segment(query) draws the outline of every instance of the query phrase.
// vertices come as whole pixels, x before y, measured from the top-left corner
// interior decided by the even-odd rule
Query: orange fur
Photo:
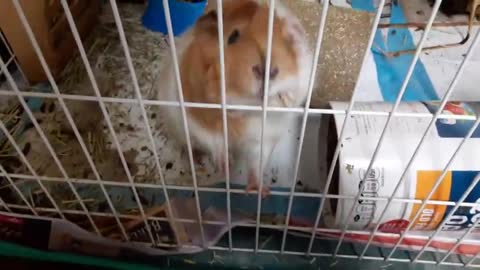
[[[230,1],[224,5],[223,13],[224,21],[225,67],[227,99],[238,98],[249,101],[250,105],[260,105],[263,96],[260,89],[252,86],[263,84],[253,75],[252,66],[265,64],[268,26],[268,7],[261,5],[251,0],[243,0],[241,1]],[[213,103],[221,103],[220,65],[217,20],[216,12],[212,11],[201,18],[195,26],[193,40],[186,50],[181,64],[182,84],[185,101],[190,102]],[[272,60],[271,66],[279,69],[278,75],[275,79],[281,79],[296,72],[298,68],[297,57],[294,50],[291,37],[286,34],[284,21],[275,16],[273,33]],[[221,109],[189,108],[187,114],[203,127],[215,133],[221,133],[223,129]],[[240,115],[228,111],[229,139],[234,140],[241,137],[247,121],[248,113]],[[232,44],[227,43],[229,37],[235,29],[240,33],[238,41]]]
[[[258,3],[258,0],[230,0],[223,2],[223,28],[225,60],[226,98],[228,104],[239,105],[262,105],[265,93],[268,97],[268,106],[298,107],[305,102],[308,91],[312,55],[303,28],[297,18],[290,13],[283,5],[278,4],[275,13],[273,29],[273,39],[269,89],[264,89],[264,77],[268,35],[269,7]],[[258,189],[262,169],[270,162],[272,153],[282,136],[296,126],[296,116],[291,114],[270,114],[264,123],[261,112],[254,112],[246,110],[238,111],[229,110],[227,114],[229,147],[229,157],[224,156],[222,111],[218,109],[198,108],[188,107],[187,112],[187,125],[193,151],[209,154],[217,168],[223,171],[226,165],[224,160],[232,158],[236,166],[245,164],[248,174],[247,190]],[[217,15],[216,11],[211,11],[200,18],[192,30],[179,39],[178,51],[182,90],[185,102],[221,104],[221,74],[218,33]],[[165,66],[159,81],[159,99],[175,100],[178,96],[174,73],[170,64]],[[184,123],[177,108],[165,107],[165,123],[170,126],[172,135],[184,144],[183,132]],[[268,187],[263,186],[262,195],[268,194]]]

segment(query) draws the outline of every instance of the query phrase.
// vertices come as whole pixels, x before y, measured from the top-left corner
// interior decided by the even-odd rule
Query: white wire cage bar
[[[297,179],[299,172],[300,165],[303,146],[306,130],[308,118],[308,109],[310,108],[313,92],[315,77],[317,71],[317,67],[319,59],[322,42],[324,34],[328,11],[329,1],[323,0],[321,19],[317,37],[311,74],[309,80],[309,87],[307,96],[307,100],[305,104],[305,112],[302,119],[300,135],[299,139],[299,143],[298,152],[296,156],[293,177],[292,179]],[[281,247],[281,252],[284,252],[291,212],[293,204],[294,195],[295,189],[295,182],[292,182],[292,185],[290,189],[290,193],[289,200],[285,222],[285,228],[283,232]],[[315,222],[314,229],[319,225]]]
[[[10,67],[10,65],[14,65],[19,71],[21,76],[21,78],[23,81],[27,81],[26,77],[23,71],[21,66],[18,61],[15,55],[11,49],[8,42],[7,41],[4,36],[3,32],[0,31],[0,42],[2,42],[8,53],[11,57],[6,61],[5,60],[5,65],[8,67]],[[0,74],[4,73],[2,72],[4,71],[0,71]]]
[[[258,249],[258,253],[265,254],[281,254],[281,250]],[[245,252],[250,253],[255,252],[253,248],[234,248],[230,251],[239,252]],[[358,255],[349,255],[339,254],[338,258],[353,260],[358,260]],[[372,261],[382,261],[385,259],[383,257],[373,256],[366,256],[362,259]],[[213,246],[208,248],[209,250],[218,251],[229,251],[229,247]],[[333,255],[330,253],[321,253],[315,252],[310,255],[312,257],[330,257]],[[304,256],[306,254],[304,252],[284,251],[284,255]],[[465,266],[465,263],[455,262],[445,262],[440,265],[447,266]],[[411,259],[397,258],[392,258],[391,262],[411,263]],[[427,264],[438,264],[438,262],[430,260],[419,260],[418,263]],[[23,217],[25,216],[23,215],[8,213],[14,216]],[[136,244],[145,245],[145,242],[132,242]],[[172,247],[172,245],[164,244],[158,246]],[[256,227],[256,225],[249,224],[244,226]],[[283,226],[272,227],[278,229],[283,228]],[[100,216],[107,215],[103,213],[99,213]],[[480,266],[471,264],[470,266],[476,267]],[[136,218],[136,216],[130,216],[131,219]],[[195,219],[190,221],[193,223],[196,223]],[[270,226],[266,226],[263,228],[273,228]],[[76,212],[71,210],[67,210],[67,212]],[[184,220],[183,220],[177,222],[189,222]],[[48,209],[41,209],[42,211]],[[296,227],[291,229],[297,229]]]
[[[6,178],[10,186],[14,189],[15,193],[19,196],[22,201],[32,213],[36,216],[38,216],[38,214],[37,212],[32,206],[25,196],[17,186],[10,176],[7,173],[2,165],[0,163],[0,171],[2,174],[2,176]]]
[[[467,243],[480,245],[480,241],[468,238],[480,224],[480,218],[458,237],[446,237],[440,234],[448,219],[461,207],[478,207],[477,203],[465,202],[466,197],[480,183],[480,173],[457,201],[439,201],[431,198],[463,147],[480,125],[480,116],[444,114],[444,109],[474,54],[480,41],[480,30],[476,35],[453,80],[442,99],[438,110],[433,113],[406,113],[398,110],[443,0],[436,1],[396,99],[389,111],[357,111],[354,106],[358,95],[356,86],[346,110],[310,108],[330,4],[327,0],[323,1],[315,43],[313,62],[308,85],[308,97],[304,106],[299,108],[273,107],[268,106],[268,92],[264,92],[262,106],[236,105],[227,104],[227,89],[226,84],[223,3],[218,0],[216,6],[218,25],[221,104],[187,102],[184,98],[180,66],[168,0],[162,0],[165,12],[168,37],[179,101],[152,100],[143,97],[119,9],[115,0],[109,1],[133,89],[134,98],[106,97],[101,94],[96,77],[67,0],[60,0],[68,25],[95,95],[64,94],[59,88],[19,0],[11,0],[36,54],[52,88],[53,93],[44,93],[25,91],[17,84],[8,69],[9,64],[18,64],[14,54],[6,61],[0,59],[1,73],[5,75],[12,90],[0,89],[0,96],[17,98],[61,173],[61,177],[54,177],[37,174],[23,153],[21,148],[4,123],[0,121],[0,129],[28,169],[29,174],[9,173],[0,163],[0,176],[5,178],[23,204],[12,204],[0,197],[0,208],[6,209],[6,214],[21,215],[28,210],[30,216],[41,216],[53,213],[66,220],[68,215],[85,216],[91,225],[93,231],[102,236],[94,217],[106,217],[113,218],[124,240],[130,240],[122,220],[141,219],[146,228],[150,245],[160,247],[179,247],[180,240],[177,235],[176,244],[171,245],[160,242],[152,231],[150,221],[163,221],[198,225],[201,237],[201,246],[213,250],[271,254],[323,257],[455,266],[480,267],[474,264],[477,256],[473,256],[464,262],[449,261],[459,246]],[[249,192],[231,186],[227,114],[231,111],[254,111],[262,113],[262,125],[260,141],[260,153],[263,149],[269,113],[291,113],[301,117],[298,145],[298,152],[291,153],[294,159],[291,184],[286,191],[271,191],[271,196],[281,196],[288,199],[285,221],[277,225],[261,223],[264,160],[259,155],[260,173],[259,191]],[[400,197],[397,192],[411,166],[413,165],[429,133],[439,119],[452,119],[469,121],[473,125],[453,153],[425,199],[416,199]],[[409,160],[391,196],[366,197],[362,195],[365,179],[376,163],[389,127],[394,118],[413,119],[430,119],[429,124]],[[352,116],[375,116],[386,120],[358,191],[357,195],[330,194],[329,190],[341,151],[346,128]],[[384,217],[392,203],[415,204],[421,205],[412,219],[417,219],[426,205],[437,205],[453,207],[436,230],[427,236],[418,235],[411,231],[413,222],[401,233],[386,233],[380,231],[380,223],[371,231],[349,230],[350,222],[356,202],[363,199],[387,203],[378,220]],[[187,112],[189,108],[221,109],[225,181],[225,188],[205,187],[198,184],[197,173],[190,135]],[[341,115],[344,119],[322,192],[312,193],[296,191],[296,180],[299,173],[309,116]],[[192,186],[184,186],[167,184],[146,108],[148,106],[162,106],[179,107],[187,145],[188,164],[192,174]],[[71,178],[25,100],[31,97],[55,100],[59,103],[94,175],[94,179]],[[155,168],[160,180],[160,184],[137,183],[129,167],[112,120],[112,116],[107,108],[108,104],[132,104],[140,108],[142,119],[155,160]],[[99,107],[128,181],[122,182],[102,178],[75,121],[70,112],[66,101],[88,101],[97,103]],[[232,218],[231,195],[255,193],[256,205],[255,223],[240,223],[235,226],[250,228],[255,231],[251,247],[247,248],[235,246]],[[300,197],[312,198],[320,202],[314,225],[308,228],[290,225],[294,200]],[[354,203],[340,228],[318,227],[328,199],[350,200]],[[203,215],[200,198],[202,192],[226,194],[226,222],[212,221]],[[194,193],[196,214],[195,219],[176,218],[168,195],[172,191],[188,191]],[[138,190],[147,188],[159,190],[165,198],[168,217],[154,217],[147,215]],[[77,184],[99,186],[111,213],[97,212],[88,209],[77,189]],[[140,215],[130,215],[119,212],[108,191],[108,187],[122,187],[131,190]],[[51,195],[46,185],[52,183],[66,183],[79,203],[81,210],[62,209]],[[276,0],[270,0],[265,61],[264,88],[269,90],[272,53]],[[48,197],[52,207],[35,207],[17,186],[17,180],[36,182]],[[227,244],[207,247],[204,228],[208,225],[227,226]],[[412,253],[411,258],[401,258],[393,256],[406,237],[426,241],[422,248]],[[260,229],[272,229],[281,231],[281,241],[278,249],[265,249],[260,242]],[[360,251],[355,254],[341,254],[341,247],[347,240],[347,234],[356,234],[368,237]],[[433,242],[439,239],[453,241],[452,247],[433,260],[421,259]],[[371,29],[367,49],[362,61],[364,67],[387,1],[381,0],[378,5]],[[369,252],[376,236],[395,237],[396,241],[387,251],[373,257]],[[313,248],[320,232],[338,235],[331,252],[323,253]],[[300,231],[307,235],[308,243],[303,251],[289,250],[287,246],[290,231]],[[1,35],[2,42],[7,43]]]
[[[264,85],[264,89],[269,89],[270,81],[271,58],[272,56],[273,30],[274,21],[275,3],[276,0],[269,1],[269,10],[267,46],[266,62],[265,67],[265,72],[264,76],[265,80]],[[260,139],[260,153],[263,153],[264,149],[265,131],[266,127],[267,115],[268,111],[266,109],[268,106],[268,91],[264,91],[262,109],[262,123]],[[257,252],[259,245],[260,230],[259,226],[261,214],[262,204],[262,196],[261,192],[259,192],[257,196],[256,222],[257,226],[255,230],[255,247],[254,251]],[[264,183],[263,175],[264,165],[263,154],[260,154],[258,158],[259,166],[260,170],[259,189],[261,191],[263,188]]]
[[[466,67],[474,52],[480,40],[480,32],[478,32],[463,62],[459,68],[457,73],[445,95],[439,108],[439,110],[436,114],[437,116],[441,110],[442,112],[451,94],[455,88]],[[454,214],[459,207],[457,204],[452,210],[447,217],[439,226],[439,228],[432,237],[427,243],[425,247],[422,249],[414,260],[414,262],[418,260],[425,250],[430,244],[446,223]],[[463,202],[471,191],[473,190],[480,180],[480,173],[472,182],[458,202],[459,203]],[[434,121],[436,121],[436,117],[434,117],[428,127],[427,132],[433,127]],[[411,164],[416,156],[416,152],[412,157],[412,162],[407,165],[407,170]],[[425,136],[424,136],[419,144],[419,148],[421,146],[424,140]],[[476,226],[472,226],[468,231],[473,230]],[[439,183],[443,177],[437,180]],[[419,212],[424,208],[420,207]],[[452,160],[455,156],[456,152],[452,158]],[[466,137],[465,140],[466,140],[470,137]],[[463,142],[458,148],[462,146]],[[429,199],[430,195],[426,198]],[[456,250],[453,247],[452,250]]]
[[[195,219],[174,218],[175,222],[189,224],[198,224]],[[283,229],[284,225],[260,224],[259,228],[272,229]],[[297,226],[288,226],[288,230],[294,230],[302,232],[310,233],[311,229]],[[91,211],[90,214],[97,217],[114,217],[114,215],[109,213]],[[202,222],[205,225],[214,225],[221,226],[228,225],[224,222],[206,220]],[[341,233],[340,229],[317,228],[316,232]],[[56,209],[52,208],[39,207],[35,208],[40,212],[49,213],[55,213]],[[427,240],[431,237],[412,234],[408,234],[408,237],[418,240]],[[28,209],[28,206],[6,203],[7,206],[12,209]],[[370,232],[357,230],[347,230],[347,233],[354,233],[367,236],[370,235]],[[138,216],[131,214],[119,214],[119,217],[126,219],[138,219]],[[74,215],[83,215],[82,211],[76,210],[64,210],[64,213]],[[148,217],[149,221],[168,221],[168,218],[160,217]],[[255,228],[258,224],[246,223],[239,223],[238,226],[244,227]],[[447,240],[454,240],[459,241],[463,239],[463,236],[455,239],[451,237],[439,237],[436,239]],[[467,239],[463,241],[463,243],[476,244],[480,243],[480,240]],[[394,236],[397,234],[391,233],[378,232],[377,236]],[[176,245],[169,245],[170,247],[174,247]]]
[[[80,101],[97,101],[99,100],[106,103],[119,104],[138,104],[137,100],[125,98],[107,97],[102,97],[98,99],[96,97],[92,96],[69,94],[63,94],[57,95],[49,93],[43,93],[27,91],[22,91],[19,95],[23,97],[35,97],[53,99],[60,97],[65,100]],[[348,110],[330,109],[325,109],[309,108],[308,112],[310,116],[319,115],[345,115]],[[242,111],[260,111],[263,109],[259,106],[243,105],[233,105],[227,104],[226,107],[227,111]],[[351,116],[368,116],[388,117],[389,113],[382,111],[366,111],[352,110],[350,113]],[[197,108],[222,109],[221,104],[190,102],[185,102],[184,104],[186,108]],[[179,107],[181,103],[173,101],[148,100],[144,98],[144,104],[151,106],[162,106]],[[290,108],[270,106],[266,108],[268,112],[278,112],[276,113],[288,112],[298,114],[303,114],[305,109],[299,108]],[[433,118],[433,113],[421,113],[397,112],[396,117],[401,118]],[[477,120],[477,116],[467,115],[452,115],[443,113],[439,115],[438,119],[449,119],[473,121]],[[16,94],[6,90],[0,90],[0,95],[7,96],[16,96]]]
[[[197,179],[193,155],[193,151],[192,146],[188,124],[186,109],[184,104],[184,100],[179,64],[176,49],[172,23],[170,13],[170,9],[169,5],[168,0],[163,0],[164,10],[168,32],[169,39],[174,68],[176,81],[176,86],[177,86],[182,118],[183,125],[185,132],[186,141],[187,143],[188,157],[190,165],[190,169],[192,173],[192,180],[194,189],[195,197],[195,202],[197,215],[198,225],[200,229],[201,239],[203,244],[205,244],[205,235],[202,220],[202,213],[199,199]],[[130,58],[129,64],[133,66]],[[112,0],[112,4],[116,1]]]
[[[280,250],[258,249],[257,253],[264,254],[271,254],[280,255],[282,254]],[[253,253],[255,249],[251,248],[237,248],[233,247],[231,251],[238,252]],[[358,255],[351,255],[339,254],[338,257],[339,258],[351,260],[358,260]],[[304,256],[306,252],[284,251],[282,255]],[[315,252],[310,254],[311,257],[325,257],[327,258],[333,255],[330,253],[321,253]],[[209,250],[216,251],[230,251],[228,247],[217,246],[208,247]],[[383,257],[371,256],[366,256],[362,259],[370,261],[382,261],[385,259]],[[445,262],[440,265],[447,266],[465,266],[465,263],[455,262]],[[411,263],[411,259],[397,258],[392,258],[391,262]],[[418,263],[427,264],[432,264],[430,265],[438,264],[438,262],[430,260],[419,260]],[[15,213],[5,212],[11,215],[17,217],[28,217],[28,215],[17,214]],[[283,228],[283,226],[260,226],[263,228],[274,228],[279,229]],[[186,221],[188,220],[177,220],[177,222],[187,222],[196,223],[195,220]],[[159,244],[159,246],[169,247],[173,247],[173,245],[165,244]],[[145,242],[135,242],[133,241],[131,242],[140,245],[145,245]],[[96,213],[100,216],[105,216],[110,214],[100,213]],[[255,224],[247,224],[243,226],[255,227]],[[75,213],[74,209],[65,211],[68,212]],[[469,264],[471,266],[476,267],[480,266],[480,265]],[[133,219],[138,217],[134,216],[127,216]],[[43,211],[48,211],[48,209],[44,209],[38,208]],[[152,218],[158,220],[165,220],[160,218]],[[190,246],[186,245],[186,247],[196,247],[194,246]],[[78,215],[82,212],[77,211]],[[294,229],[299,229],[297,228],[291,228]]]
[[[58,205],[52,197],[44,185],[38,177],[38,176],[22,152],[20,148],[16,143],[15,140],[5,126],[3,122],[0,121],[0,128],[3,133],[7,138],[9,141],[13,146],[20,157],[27,167],[30,172],[35,178],[38,184],[43,191],[48,193],[48,198],[50,202],[56,210],[60,217],[64,219],[65,219],[65,217],[58,206]]]
[[[474,132],[480,125],[480,121],[476,121],[474,125],[472,126],[472,130],[469,131],[467,135],[462,141],[450,159],[442,172],[440,176],[435,182],[435,184],[432,189],[427,196],[427,200],[431,198],[436,190],[439,186],[447,173],[448,169],[450,168],[458,154],[461,150],[467,140],[471,138]],[[390,253],[387,258],[387,260],[392,257],[395,251],[398,247],[404,238],[406,233],[413,227],[413,223],[409,224]],[[414,221],[420,216],[421,210],[425,207],[427,203],[423,201],[419,209],[415,215]],[[477,185],[477,179],[475,179],[472,184],[472,189]],[[462,197],[466,197],[468,194],[467,190]]]
[[[366,181],[368,174],[370,173],[377,158],[380,150],[383,144],[389,126],[399,106],[407,87],[419,58],[433,24],[438,11],[439,11],[442,0],[438,0],[440,1],[436,1],[424,32],[420,41],[418,45],[413,59],[410,65],[407,73],[394,104],[389,116],[388,117],[382,132],[375,148],[374,152],[363,177],[361,183],[361,185],[357,194],[356,197],[360,196],[364,189],[364,184]],[[349,225],[349,221],[354,213],[355,207],[355,203],[349,211],[344,223],[343,229],[346,230]],[[334,258],[339,251],[345,236],[344,232],[341,233],[340,239],[335,249],[334,254]],[[336,161],[332,163],[332,168],[329,169],[333,171]]]
[[[438,117],[445,107],[458,82],[462,75],[477,46],[480,39],[480,32],[478,32],[473,43],[472,44],[450,86],[443,98],[438,110],[435,114],[424,133],[415,151],[400,178],[400,180],[394,190],[392,199],[396,195],[399,188],[405,177],[406,171],[410,168],[418,154],[428,134],[438,119]],[[375,232],[377,232],[379,228],[378,224],[373,231],[371,235],[367,244],[361,254],[361,258],[366,252],[373,239]],[[440,229],[439,229],[419,253],[414,261],[416,261],[430,244],[433,239],[435,235],[439,233]],[[440,224],[439,228],[443,227],[448,219],[452,216],[458,207],[455,207],[453,211],[448,215],[444,222]],[[471,188],[465,191],[464,196],[468,195],[472,189],[477,185],[477,181],[473,181]],[[383,217],[387,211],[390,205],[392,200],[389,201],[379,217]],[[422,208],[418,210],[421,211]]]
[[[475,221],[473,225],[468,229],[460,239],[458,239],[456,244],[444,255],[442,259],[439,260],[439,264],[443,262],[448,259],[448,258],[459,246],[466,237],[477,227],[479,221]],[[435,236],[439,234],[438,229],[431,237],[428,242],[427,241],[426,247],[434,240]],[[414,260],[414,261],[418,261],[420,257],[423,253],[425,249],[424,247],[417,255],[417,256]],[[473,183],[477,184],[480,180],[480,175],[478,175]],[[455,210],[459,208],[458,204],[454,207]],[[462,198],[462,202],[464,199],[466,198]],[[443,221],[441,225],[445,225],[443,223]],[[473,260],[476,256],[472,258]]]
[[[355,88],[349,105],[345,115],[344,122],[341,128],[339,136],[339,141],[336,146],[334,154],[332,158],[332,163],[329,169],[323,194],[324,195],[321,201],[312,232],[307,252],[307,254],[311,254],[315,238],[315,232],[320,220],[323,210],[325,206],[326,199],[325,195],[327,194],[332,181],[334,172],[335,164],[338,160],[341,149],[341,141],[343,140],[345,129],[352,113],[356,91],[356,88]],[[381,17],[382,12],[385,5],[385,0],[382,0],[379,4],[373,24],[368,43],[367,47],[367,51],[362,62],[362,66],[364,66],[367,60],[368,51],[369,51],[373,43],[374,39]]]
[[[221,79],[221,92],[222,114],[223,135],[224,145],[224,165],[226,186],[227,198],[226,204],[227,212],[227,225],[229,229],[228,232],[228,245],[230,252],[233,247],[232,233],[231,229],[232,227],[231,223],[232,219],[231,214],[230,184],[229,151],[228,134],[228,130],[226,92],[225,69],[225,61],[223,25],[223,1],[217,1],[218,28],[219,50],[220,59]]]
[[[86,69],[94,91],[96,97],[100,97],[101,95],[94,75],[81,40],[68,4],[65,0],[61,0],[61,4],[66,15],[67,21],[69,25],[81,56],[84,65]],[[129,183],[133,185],[133,178],[127,163],[116,134],[114,130],[107,110],[103,102],[98,102],[109,130],[110,131],[123,167],[127,176]],[[139,198],[138,193],[136,188],[132,186],[132,190],[135,197],[135,200],[138,206],[143,220],[144,220],[150,240],[152,241],[152,245],[155,245],[155,240],[150,227],[146,219],[145,212]],[[166,196],[168,197],[168,193]]]
[[[60,162],[56,154],[45,135],[39,126],[36,120],[28,106],[23,98],[19,97],[19,101],[31,120],[37,131],[40,136],[47,147],[54,160],[75,196],[77,200],[80,200],[80,204],[97,234],[101,235],[100,232],[90,216],[86,207],[80,197],[78,193],[69,179],[67,174],[64,168]],[[0,64],[11,86],[14,92],[19,92],[18,88],[10,74],[6,65],[5,66],[3,62],[0,58]],[[22,157],[23,160],[28,162],[24,157],[23,153],[17,151],[21,148],[17,145],[16,140],[10,139],[11,135],[8,131],[2,121],[1,125],[2,131],[8,136],[10,143],[14,144],[15,149],[16,149],[18,154]],[[36,175],[31,165],[27,165],[32,174]],[[51,199],[57,209],[56,202],[52,199]],[[43,183],[40,188],[44,189]],[[40,180],[38,183],[41,184]]]
[[[316,193],[300,192],[294,192],[295,197],[336,199],[353,200],[355,196],[336,194],[327,194],[325,195]],[[360,196],[359,199],[368,199],[374,201],[389,201],[412,204],[419,204],[424,201],[420,199],[411,199],[400,197],[390,197],[380,196],[376,197]],[[2,172],[0,176],[7,176],[14,179],[26,179],[34,181],[36,176],[21,174],[4,173]],[[204,192],[225,193],[227,189],[225,188],[209,187],[198,187],[198,191]],[[431,200],[427,200],[427,204],[436,205],[454,206],[459,202],[452,201]],[[164,186],[169,190],[189,191],[193,191],[195,187],[172,185],[168,185]],[[120,187],[130,187],[130,183],[126,183],[104,180],[104,184],[107,186]],[[135,183],[134,186],[138,188],[147,188],[158,189],[163,187],[156,184],[140,183]],[[96,180],[71,178],[74,183],[94,185],[97,184]],[[61,182],[65,181],[63,178],[43,176],[39,176],[38,178],[43,181],[52,182]],[[230,190],[232,194],[258,194],[258,191],[250,191],[248,192],[242,189],[232,188]],[[289,196],[291,193],[287,191],[271,191],[271,195],[282,196]],[[467,202],[462,202],[459,206],[466,207],[473,207],[477,205],[477,203]]]
[[[13,212],[12,211],[3,200],[3,199],[0,198],[0,206],[5,209],[9,212]]]
[[[17,0],[13,0],[14,7],[18,15],[25,30],[32,45],[51,86],[55,94],[59,96],[60,92],[58,86],[52,74],[43,54],[29,23],[21,6],[20,2]],[[99,174],[93,161],[91,156],[79,131],[64,101],[61,97],[58,97],[58,101],[70,124],[90,166],[100,184],[100,186],[109,206],[113,213],[116,213],[115,207],[103,185]],[[117,215],[115,215],[115,218],[125,239],[128,240],[128,237]],[[47,192],[49,197],[52,196]]]

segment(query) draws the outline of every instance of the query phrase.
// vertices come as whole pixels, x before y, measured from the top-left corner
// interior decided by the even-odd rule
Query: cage
[[[471,7],[455,17],[444,16],[447,1],[436,0],[431,7],[427,1],[368,1],[244,0],[264,7],[264,20],[253,28],[261,32],[264,67],[260,71],[261,89],[270,89],[279,80],[276,73],[278,42],[277,21],[286,9],[305,32],[302,38],[309,49],[308,63],[298,68],[309,68],[302,82],[306,97],[300,106],[287,106],[288,96],[271,96],[263,90],[259,104],[232,104],[228,82],[231,33],[223,32],[231,26],[228,8],[232,1],[209,1],[203,16],[216,12],[213,23],[215,52],[211,57],[218,60],[218,92],[214,101],[194,102],[182,86],[187,62],[182,37],[175,37],[168,0],[162,2],[169,34],[165,35],[145,29],[141,20],[147,5],[113,1],[95,2],[94,14],[100,14],[91,34],[81,28],[80,22],[95,22],[97,15],[78,16],[80,1],[43,1],[54,8],[44,14],[50,23],[63,21],[62,35],[68,36],[75,45],[65,66],[53,63],[50,56],[58,52],[46,47],[49,39],[35,31],[38,27],[25,10],[36,11],[26,1],[8,0],[15,28],[0,23],[2,44],[0,98],[0,239],[44,250],[62,251],[127,260],[169,264],[175,262],[189,266],[199,265],[259,268],[270,266],[337,268],[359,264],[383,268],[393,267],[398,263],[408,266],[478,267],[478,186],[480,169],[475,161],[479,132],[477,77],[480,64],[477,46],[480,36]],[[193,113],[218,116],[215,136],[220,146],[219,159],[209,157],[194,147],[199,142],[192,128]],[[38,61],[46,80],[38,83],[30,78],[11,34],[4,35],[7,31],[24,37],[33,51],[34,61]],[[258,138],[239,147],[229,131],[246,115],[256,120]],[[232,154],[250,150],[258,145],[261,154],[249,156],[258,167],[258,188],[246,190],[251,168],[235,164]],[[268,161],[262,158],[272,121],[279,121],[283,126]],[[180,134],[171,133],[165,108],[178,114]],[[175,96],[173,100],[158,98],[161,85],[174,84]],[[277,98],[280,102],[273,106],[268,100]],[[201,79],[210,73],[194,73]],[[265,199],[264,187],[271,189]],[[3,250],[19,248],[6,245]]]

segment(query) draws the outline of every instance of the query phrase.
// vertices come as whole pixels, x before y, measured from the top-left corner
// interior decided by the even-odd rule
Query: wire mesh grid
[[[329,1],[324,1],[314,50],[313,63],[308,85],[308,97],[304,106],[299,108],[269,107],[267,90],[264,94],[262,106],[240,105],[227,104],[223,23],[223,1],[217,1],[219,44],[221,75],[221,104],[188,102],[184,100],[177,48],[172,26],[168,0],[163,0],[169,41],[179,98],[179,102],[149,99],[144,98],[140,90],[140,84],[128,44],[119,8],[115,0],[109,1],[125,61],[131,80],[134,98],[110,97],[103,96],[67,1],[61,0],[61,5],[95,95],[63,94],[54,77],[19,0],[11,0],[52,88],[53,93],[25,91],[13,76],[8,66],[17,62],[14,54],[7,60],[0,59],[1,70],[8,83],[8,89],[0,89],[0,96],[17,99],[47,150],[46,154],[59,168],[61,176],[55,177],[38,174],[28,160],[21,146],[4,121],[0,122],[2,133],[26,167],[29,174],[8,172],[0,163],[0,175],[4,178],[23,204],[9,202],[1,197],[0,205],[5,212],[38,216],[51,216],[67,220],[75,216],[82,216],[87,218],[91,230],[100,236],[104,235],[97,223],[97,218],[106,217],[114,218],[123,240],[130,240],[123,220],[141,219],[145,225],[150,243],[154,246],[170,246],[158,241],[152,232],[149,221],[163,221],[198,225],[202,246],[206,244],[204,226],[228,226],[227,245],[212,245],[209,249],[273,254],[302,255],[351,259],[375,260],[461,266],[480,266],[475,264],[476,255],[459,260],[449,260],[461,244],[480,244],[480,242],[468,238],[478,225],[479,219],[458,238],[449,238],[439,234],[446,223],[460,207],[478,208],[478,204],[464,201],[480,180],[480,173],[466,189],[458,201],[435,200],[434,194],[456,159],[480,124],[480,118],[473,116],[443,114],[444,109],[472,56],[480,39],[480,33],[476,36],[452,82],[434,113],[414,113],[399,111],[399,107],[441,4],[441,0],[436,1],[431,14],[398,95],[390,111],[368,110],[355,110],[357,86],[346,109],[319,109],[310,107],[321,49],[329,10]],[[261,223],[262,192],[250,192],[231,186],[227,114],[231,111],[254,111],[262,113],[261,147],[262,148],[268,113],[290,113],[301,117],[298,152],[290,154],[295,157],[291,179],[297,179],[300,165],[308,118],[317,115],[329,115],[340,116],[344,119],[339,134],[322,193],[296,192],[295,180],[286,191],[271,190],[271,195],[288,198],[285,220],[277,225]],[[442,119],[466,120],[474,124],[458,145],[424,199],[405,198],[397,194],[409,170],[415,163],[416,159],[436,122]],[[363,192],[367,177],[373,171],[393,119],[428,119],[429,123],[399,178],[391,196],[365,196]],[[386,120],[358,190],[354,196],[331,193],[330,187],[333,181],[335,168],[342,150],[342,143],[351,118],[358,116],[369,116],[381,118]],[[225,188],[199,186],[197,179],[196,166],[190,137],[187,112],[189,108],[221,109],[224,152]],[[168,184],[165,180],[165,172],[158,157],[155,136],[146,106],[158,106],[179,107],[186,138],[188,159],[192,180],[192,186]],[[377,220],[382,220],[394,203],[418,205],[412,220],[420,218],[427,204],[453,208],[431,236],[414,234],[413,221],[400,234],[381,232],[379,222],[369,231],[350,229],[352,219],[357,202],[363,200],[387,203]],[[155,167],[160,181],[156,184],[136,182],[113,124],[111,114],[108,109],[109,104],[137,104],[141,110],[140,121],[144,123],[155,161]],[[94,179],[72,177],[64,167],[62,161],[28,103],[27,98],[39,98],[58,102],[89,166],[93,172]],[[99,171],[86,141],[69,109],[69,101],[88,101],[97,103],[120,160],[119,167],[125,171],[128,181],[121,182],[104,179]],[[244,223],[235,225],[254,229],[253,247],[245,248],[236,246],[232,226],[232,208],[231,195],[252,193],[256,195],[256,223]],[[299,197],[318,199],[320,203],[313,227],[291,226],[290,221],[294,199]],[[226,194],[227,223],[211,221],[203,217],[200,197],[200,192]],[[332,199],[354,202],[340,228],[319,227],[327,202]],[[170,202],[171,191],[184,191],[193,192],[196,212],[195,219],[176,218]],[[154,189],[164,195],[168,213],[167,217],[153,217],[148,215],[139,190]],[[105,199],[107,212],[92,211],[79,192],[81,185],[97,186]],[[129,188],[139,214],[126,214],[119,210],[114,198],[109,193],[114,187]],[[52,184],[66,184],[80,208],[75,210],[63,208],[48,187]],[[35,181],[52,207],[36,206],[20,187],[20,181]],[[270,0],[267,39],[266,70],[270,70],[271,63],[274,17],[277,1]],[[260,232],[264,229],[281,230],[281,239],[278,249],[265,249],[262,244]],[[330,252],[320,252],[315,248],[316,234],[321,231],[337,236]],[[406,237],[426,243],[421,249],[402,257],[394,256]],[[363,61],[364,66],[382,16],[385,0],[380,0],[371,28],[367,49]],[[342,254],[341,248],[352,234],[365,235],[364,244],[357,252]],[[308,235],[308,243],[303,250],[288,249],[289,234],[293,231],[302,232]],[[438,239],[446,239],[453,243],[447,251],[427,260],[423,255]],[[393,236],[395,240],[387,251],[373,256],[370,251],[376,237]],[[265,71],[264,88],[269,89],[270,73]],[[260,191],[265,182],[260,180]],[[261,171],[264,163],[260,157]],[[7,43],[2,34],[3,43]]]

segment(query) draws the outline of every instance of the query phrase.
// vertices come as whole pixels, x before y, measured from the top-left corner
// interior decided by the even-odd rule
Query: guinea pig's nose
[[[255,65],[252,69],[253,72],[255,77],[259,80],[263,80],[265,75],[265,69],[260,65]],[[270,79],[272,80],[276,78],[279,72],[279,71],[278,67],[272,67],[270,71]]]
[[[264,68],[260,65],[257,65],[253,66],[252,70],[254,75],[256,79],[261,80],[263,80],[264,76]]]

